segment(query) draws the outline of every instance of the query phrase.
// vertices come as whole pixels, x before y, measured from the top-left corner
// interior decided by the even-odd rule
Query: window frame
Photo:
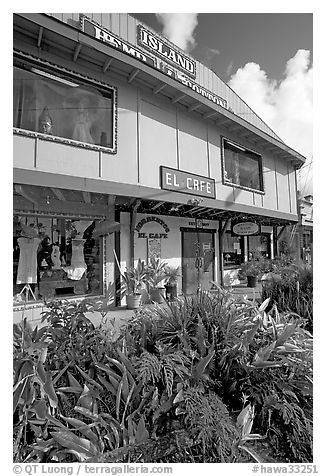
[[[112,96],[112,147],[108,147],[95,144],[80,142],[76,140],[52,135],[48,135],[41,132],[28,130],[20,128],[13,127],[13,134],[36,138],[47,141],[70,145],[81,148],[98,151],[102,151],[106,153],[113,154],[117,154],[117,87],[113,86],[77,72],[69,69],[36,57],[14,49],[14,66],[22,68],[36,68],[40,70],[66,80],[76,82],[81,85],[94,87],[101,91],[104,95],[109,92]]]
[[[221,136],[221,154],[222,176],[222,184],[226,186],[233,187],[263,195],[265,194],[265,190],[263,173],[262,160],[262,155],[255,151],[235,141],[224,136]],[[260,189],[257,189],[245,186],[228,181],[225,177],[226,172],[225,159],[225,143],[229,142],[231,146],[233,144],[256,156],[253,160],[257,160],[258,166],[259,179]]]

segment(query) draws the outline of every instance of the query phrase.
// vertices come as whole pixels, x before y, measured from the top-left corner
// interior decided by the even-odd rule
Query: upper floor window
[[[101,146],[115,151],[114,128],[115,117],[114,98],[115,93],[113,88],[100,89],[97,84],[83,83],[73,77],[64,77],[61,73],[51,72],[31,66],[23,66],[15,65],[14,70],[13,83],[13,126],[24,131],[30,131],[42,134],[44,138],[56,140],[67,140],[91,147]]]
[[[222,138],[223,176],[223,184],[228,185],[236,186],[247,189],[263,192],[262,165],[262,156],[235,143],[224,138]]]

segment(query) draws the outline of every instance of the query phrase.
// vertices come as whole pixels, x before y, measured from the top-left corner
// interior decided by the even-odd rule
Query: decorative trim
[[[14,208],[13,213],[17,215],[31,215],[46,216],[50,216],[54,218],[58,217],[69,218],[89,218],[101,220],[106,217],[104,216],[106,215],[87,214],[62,212],[48,211],[30,210],[19,209],[15,209]]]
[[[108,268],[107,261],[107,236],[103,236],[102,239],[103,260],[103,266],[102,270],[103,276],[103,296],[107,296],[108,287],[108,283],[107,268]]]
[[[31,309],[44,308],[48,307],[44,301],[40,301],[36,303],[34,302],[33,302],[21,304],[14,304],[13,307],[13,312],[23,311],[25,310],[27,311]],[[84,295],[76,296],[58,297],[53,300],[66,300],[70,302],[79,301],[90,298],[91,299],[98,299],[105,298],[104,294],[92,295],[88,295]],[[38,321],[40,319],[34,319]]]
[[[224,136],[221,136],[221,155],[222,177],[222,181],[223,185],[240,189],[256,193],[260,195],[265,195],[264,179],[263,175],[262,160],[262,155],[251,149],[247,147],[242,145],[235,141]],[[259,169],[260,179],[262,187],[262,190],[259,190],[233,183],[224,177],[226,172],[225,168],[224,155],[224,141],[228,141],[232,142],[240,147],[245,150],[253,153],[259,157],[258,165]]]
[[[37,132],[14,127],[13,130],[14,134],[43,139],[49,141],[56,142],[88,149],[101,151],[112,154],[117,154],[117,119],[118,103],[117,98],[118,92],[116,87],[95,79],[89,76],[81,74],[76,71],[60,66],[56,64],[37,57],[33,55],[14,48],[14,57],[20,60],[26,59],[29,65],[31,63],[41,68],[46,68],[55,73],[61,72],[60,73],[74,80],[78,79],[85,83],[90,83],[106,91],[110,91],[112,94],[113,117],[112,118],[113,136],[112,147],[105,147],[98,145],[84,143],[76,141],[72,139],[63,138],[56,136],[52,136]]]

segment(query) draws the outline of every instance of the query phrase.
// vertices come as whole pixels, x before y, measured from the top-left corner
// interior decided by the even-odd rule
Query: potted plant
[[[127,309],[135,309],[140,306],[141,296],[141,290],[147,282],[148,275],[148,271],[146,266],[144,262],[139,259],[136,267],[130,267],[126,268],[125,272],[121,275],[124,287],[123,292],[126,296]]]
[[[166,277],[166,268],[167,264],[159,259],[157,258],[151,258],[147,269],[148,271],[148,276],[149,294],[151,301],[155,302],[160,303],[164,302],[165,296],[165,291],[164,284]]]
[[[253,260],[242,263],[240,270],[238,275],[239,279],[247,278],[247,287],[256,287],[258,278],[262,276],[265,271],[266,267],[266,263],[264,259],[253,259]]]
[[[177,280],[180,275],[181,277],[180,271],[180,267],[165,266],[167,267],[165,268],[166,280],[165,286],[166,292],[166,296],[167,300],[172,300],[176,298],[177,296]]]

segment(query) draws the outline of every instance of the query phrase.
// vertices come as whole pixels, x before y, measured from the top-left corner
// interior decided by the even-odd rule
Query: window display
[[[223,161],[223,181],[224,185],[234,185],[258,191],[263,191],[262,172],[261,156],[222,137]]]
[[[267,258],[271,258],[271,235],[268,233],[261,233],[260,235],[252,236],[248,236],[248,249],[249,251],[248,256],[249,260],[255,256],[261,256]]]
[[[243,259],[243,237],[231,236],[231,232],[228,230],[224,233],[223,240],[223,261],[224,269],[239,267]]]
[[[29,284],[36,300],[52,299],[58,296],[91,295],[101,295],[103,291],[102,261],[102,238],[94,236],[95,220],[78,220],[62,218],[53,218],[30,216],[16,216],[14,217],[13,236],[13,286],[14,302],[18,303],[29,299],[29,295],[22,293],[25,284]]]
[[[13,117],[13,126],[27,131],[32,131],[58,138],[68,139],[85,144],[96,145],[113,149],[113,127],[114,119],[113,102],[114,90],[109,88],[103,90],[90,84],[78,84],[74,79],[70,79],[32,67],[22,67],[14,66]]]

